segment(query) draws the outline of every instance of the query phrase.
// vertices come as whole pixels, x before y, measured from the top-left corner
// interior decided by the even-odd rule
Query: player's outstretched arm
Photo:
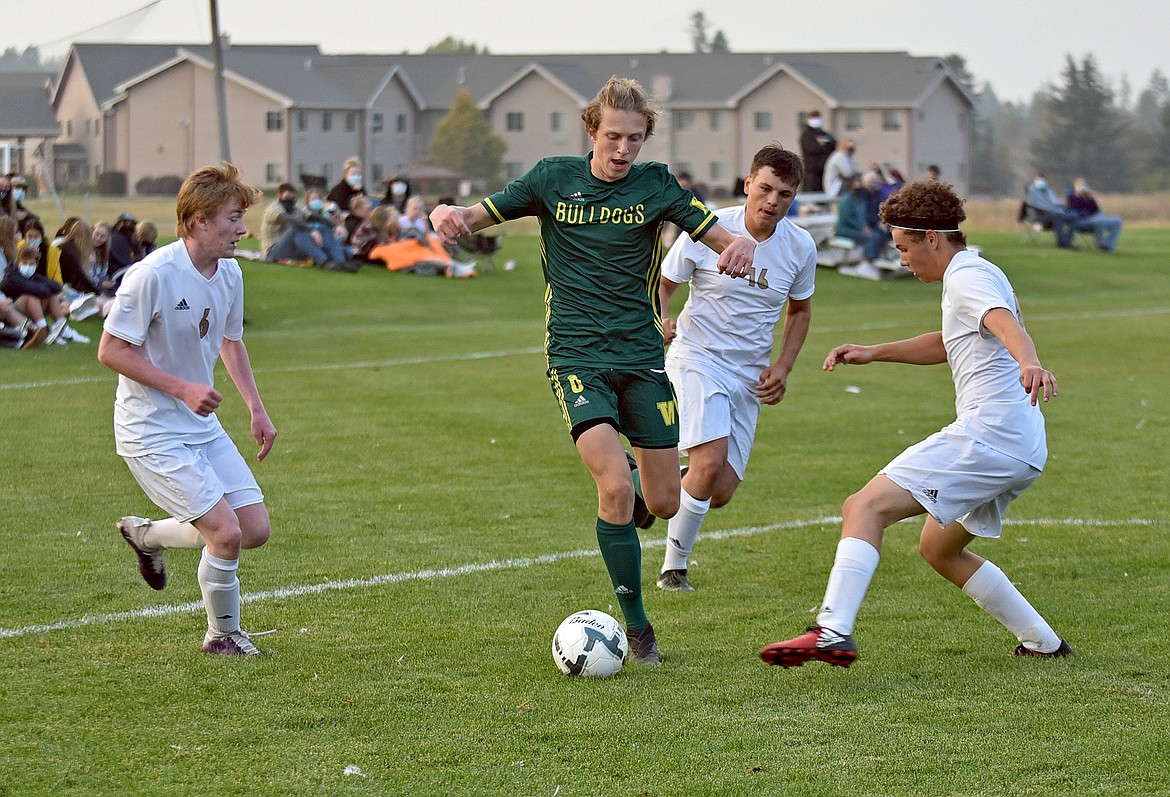
[[[714,224],[700,239],[702,243],[721,255],[717,264],[719,272],[734,277],[744,277],[750,273],[754,258],[756,243],[753,239],[733,234],[719,224]]]
[[[823,366],[824,370],[831,371],[839,364],[859,365],[874,362],[890,362],[919,365],[934,365],[946,362],[946,354],[941,332],[930,332],[913,338],[868,346],[862,346],[854,344],[844,344],[833,349],[826,358]]]
[[[259,394],[246,348],[242,340],[231,340],[225,339],[221,345],[220,356],[229,375],[249,410],[251,415],[251,432],[254,439],[260,447],[257,457],[258,461],[263,461],[273,447],[277,433],[275,427],[268,415]]]
[[[460,236],[471,234],[494,224],[494,222],[483,206],[479,204],[469,207],[454,206],[439,204],[431,211],[430,220],[432,228],[444,243],[451,244]]]
[[[1059,388],[1055,375],[1041,365],[1032,339],[1015,315],[1005,308],[996,308],[985,314],[982,324],[998,338],[1019,365],[1021,374],[1021,383],[1024,389],[1030,396],[1030,401],[1033,406],[1037,404],[1041,397],[1045,403],[1058,394]]]

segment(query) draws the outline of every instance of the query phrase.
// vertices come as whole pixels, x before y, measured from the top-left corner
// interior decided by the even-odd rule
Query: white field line
[[[381,367],[396,367],[436,363],[473,361],[544,353],[542,347],[528,347],[520,349],[465,353],[427,357],[403,358],[375,361],[297,364],[275,367],[258,367],[253,370],[258,374],[276,374]],[[1025,317],[1027,321],[1046,321],[1076,319],[1092,319],[1138,317],[1170,313],[1170,307],[1156,307],[1143,309],[1098,311],[1071,313],[1029,314]],[[112,383],[117,379],[112,372],[107,375],[15,383],[0,383],[0,391],[36,389],[85,384]],[[874,331],[904,327],[906,322],[885,322],[831,328],[825,327],[811,329],[810,334],[841,334]]]
[[[524,569],[570,560],[599,556],[599,549],[592,548],[478,563],[471,563],[450,567],[383,574],[364,578],[289,587],[242,595],[242,603],[253,603],[301,597],[337,591],[348,591],[412,581],[429,581],[495,571]],[[179,604],[159,605],[128,611],[89,615],[50,623],[12,628],[0,628],[0,640],[35,635],[90,626],[202,612],[204,607],[201,601]],[[707,541],[752,536],[776,531],[800,529],[838,524],[841,519],[838,515],[813,519],[747,527],[701,534],[699,539]],[[1006,525],[1031,526],[1079,526],[1102,527],[1153,526],[1156,522],[1148,519],[1106,520],[1067,518],[1063,519],[1037,519],[1005,520]],[[642,550],[665,547],[665,539],[643,541]]]

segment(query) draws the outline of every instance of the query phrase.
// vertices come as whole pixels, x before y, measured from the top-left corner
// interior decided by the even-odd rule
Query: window
[[[809,111],[798,111],[796,126],[798,130],[803,130],[803,129],[807,122],[809,117]]]
[[[382,183],[384,174],[383,165],[380,163],[373,163],[371,170],[372,185],[378,185]]]
[[[753,114],[754,122],[754,131],[768,131],[772,130],[772,113],[769,111],[758,111]]]
[[[395,119],[396,132],[400,133],[404,133],[408,131],[408,116],[404,113],[397,113]]]
[[[274,183],[278,183],[283,181],[283,177],[280,165],[279,163],[266,163],[266,182],[271,184]]]
[[[346,132],[354,132],[356,128],[357,113],[353,112],[346,112],[345,128]]]
[[[719,183],[728,180],[730,176],[730,170],[726,162],[711,162],[709,165],[710,182]]]
[[[524,129],[524,116],[523,112],[508,112],[506,115],[506,130],[510,132],[522,132]]]
[[[322,132],[329,132],[332,128],[332,113],[327,111],[322,113]]]
[[[102,122],[101,118],[99,118],[94,120],[94,136],[99,138],[102,134]]]
[[[511,181],[516,179],[524,174],[523,164],[519,162],[507,162],[504,164],[505,168],[505,181]]]
[[[687,110],[676,110],[673,115],[673,126],[675,131],[684,131],[691,130],[694,125],[694,115],[693,111]]]
[[[333,182],[332,177],[332,168],[333,168],[331,163],[327,163],[322,165],[321,171],[321,175],[325,178],[325,182],[328,184]]]
[[[85,133],[86,137],[92,136],[92,120],[86,118],[85,123]]]
[[[298,132],[305,132],[307,129],[307,114],[303,111],[299,111],[297,114],[297,121],[296,128]]]
[[[845,113],[845,129],[848,131],[859,131],[863,130],[863,113],[859,110],[847,110]]]
[[[882,131],[899,131],[902,129],[901,116],[900,112],[895,110],[884,110],[882,113]]]
[[[73,132],[73,127],[72,120],[66,120],[66,136],[72,136]]]
[[[371,123],[371,131],[376,133],[381,132],[384,128],[384,118],[382,113],[376,112],[372,114]]]
[[[565,127],[565,116],[564,112],[558,111],[553,111],[550,115],[550,130],[553,132],[562,132]]]
[[[672,171],[676,176],[683,173],[693,174],[694,168],[692,162],[679,162],[674,167]]]
[[[728,129],[728,119],[729,115],[727,111],[721,110],[715,110],[710,112],[710,130],[713,132],[722,132]]]
[[[266,130],[269,132],[278,132],[283,130],[283,113],[280,111],[270,111],[266,113]]]

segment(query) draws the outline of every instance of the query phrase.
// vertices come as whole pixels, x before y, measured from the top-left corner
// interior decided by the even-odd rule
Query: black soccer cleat
[[[636,630],[631,628],[626,628],[626,634],[629,645],[628,657],[632,663],[645,666],[658,666],[662,664],[662,658],[658,650],[655,633],[652,626],[648,625],[644,628]]]
[[[1019,657],[1054,658],[1058,658],[1070,656],[1075,654],[1073,649],[1066,640],[1061,639],[1060,644],[1056,650],[1046,653],[1031,649],[1022,644],[1018,645],[1014,650],[1012,655]]]

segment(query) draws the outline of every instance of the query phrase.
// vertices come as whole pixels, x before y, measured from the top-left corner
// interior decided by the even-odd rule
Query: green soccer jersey
[[[496,222],[532,215],[539,218],[542,266],[546,283],[546,353],[549,367],[579,366],[628,369],[665,367],[658,297],[662,223],[670,221],[697,239],[707,232],[718,219],[671,175],[665,165],[654,162],[633,165],[627,176],[611,183],[597,178],[590,171],[589,157],[554,157],[542,159],[530,171],[481,203]]]

